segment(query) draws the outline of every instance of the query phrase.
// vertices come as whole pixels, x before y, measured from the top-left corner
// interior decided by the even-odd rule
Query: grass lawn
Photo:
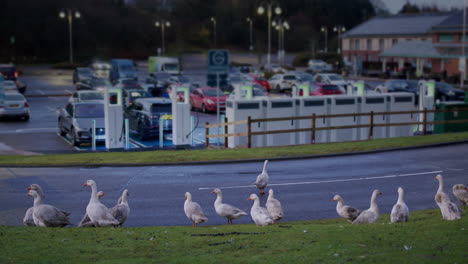
[[[391,148],[415,146],[449,142],[464,140],[468,140],[468,132],[456,133],[384,139],[378,139],[367,141],[307,145],[280,147],[257,148],[247,149],[214,149],[194,150],[160,151],[128,152],[83,153],[71,154],[49,155],[22,156],[10,155],[0,155],[0,166],[29,166],[52,165],[75,165],[79,166],[111,164],[150,164],[184,162],[211,161],[252,159],[264,159],[282,157],[290,157],[308,155],[318,155],[338,153],[348,153]]]
[[[410,222],[402,224],[389,224],[389,215],[382,215],[377,223],[369,225],[351,225],[343,219],[320,220],[282,223],[267,227],[258,227],[250,225],[183,227],[105,228],[100,229],[8,227],[0,226],[0,263],[270,263],[463,263],[467,263],[468,255],[468,222],[465,212],[463,220],[451,221],[443,221],[438,210],[424,210],[410,213]],[[229,233],[227,232],[240,232],[249,234],[214,236],[193,236],[199,234]]]

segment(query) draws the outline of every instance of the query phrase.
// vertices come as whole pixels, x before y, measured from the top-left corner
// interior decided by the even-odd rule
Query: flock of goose
[[[129,192],[125,189],[114,208],[108,208],[100,202],[100,198],[105,195],[102,191],[98,191],[96,183],[92,180],[87,180],[83,186],[91,187],[91,196],[86,209],[86,213],[77,227],[102,227],[109,226],[118,227],[124,224],[130,212],[128,201]],[[33,184],[27,188],[29,196],[34,198],[33,206],[27,210],[23,222],[26,226],[55,227],[63,227],[71,224],[68,217],[70,213],[60,210],[53,206],[44,203],[44,192],[38,184]],[[252,194],[246,199],[254,201],[249,214],[257,226],[264,226],[271,225],[283,218],[284,213],[280,201],[275,198],[273,189],[269,189],[265,207],[261,206],[259,196]],[[348,205],[344,205],[344,199],[339,195],[335,195],[331,200],[337,202],[336,210],[339,215],[353,224],[367,224],[376,222],[379,217],[379,210],[376,197],[383,193],[378,190],[374,190],[371,197],[369,209],[362,211]],[[449,197],[444,191],[444,184],[442,175],[438,175],[434,178],[440,183],[434,199],[440,209],[443,220],[455,220],[461,218],[460,210],[456,204],[451,201]],[[227,224],[232,224],[232,221],[246,215],[246,212],[232,205],[223,202],[222,191],[217,187],[210,192],[217,195],[214,205],[216,213],[227,220]],[[191,193],[185,192],[184,212],[186,216],[192,223],[194,227],[208,220],[199,204],[193,201]],[[404,200],[404,188],[398,187],[398,199],[391,212],[390,219],[392,223],[409,221],[409,210]],[[260,195],[264,195],[269,182],[269,176],[267,172],[268,159],[264,163],[262,174],[258,174],[255,184],[259,191]],[[461,184],[455,184],[452,189],[453,193],[459,200],[464,207],[468,203],[468,188]]]

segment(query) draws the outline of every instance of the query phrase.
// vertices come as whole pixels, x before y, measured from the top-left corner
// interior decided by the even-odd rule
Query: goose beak
[[[253,200],[250,198],[250,197],[246,199],[248,200]]]
[[[107,195],[103,192],[102,195],[103,196]]]
[[[31,187],[29,187],[28,186],[27,191],[31,190]]]
[[[214,194],[216,192],[213,190],[212,189],[211,194]]]
[[[84,187],[88,186],[87,183],[84,183],[83,186]]]

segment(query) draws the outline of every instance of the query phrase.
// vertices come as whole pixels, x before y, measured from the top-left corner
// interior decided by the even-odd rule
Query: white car
[[[72,95],[69,100],[69,102],[75,102],[94,101],[100,101],[104,100],[104,97],[102,93],[98,91],[90,90],[83,90],[81,91],[75,91]]]
[[[343,93],[346,93],[346,87],[348,84],[349,83],[340,76],[340,75],[333,73],[319,73],[315,75],[315,82],[319,83],[323,83],[332,84],[339,86]]]
[[[19,118],[25,121],[28,121],[30,117],[30,110],[29,105],[27,101],[23,95],[17,92],[9,92],[5,93],[4,100],[4,104],[0,106],[0,118]]]
[[[333,67],[329,64],[325,62],[322,60],[311,59],[308,63],[308,69],[314,72],[318,72],[331,71]]]
[[[271,77],[269,81],[269,84],[271,88],[271,90],[275,90],[281,92],[282,92],[287,89],[292,89],[292,87],[299,84],[300,78],[297,74],[293,73],[286,73],[284,74],[276,74]]]
[[[8,80],[4,80],[0,85],[3,85],[4,92],[19,92],[16,84],[15,81]]]

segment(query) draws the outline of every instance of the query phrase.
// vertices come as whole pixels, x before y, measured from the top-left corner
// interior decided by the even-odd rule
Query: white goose
[[[339,195],[335,195],[332,199],[332,201],[336,201],[337,202],[336,209],[337,213],[342,217],[352,222],[353,221],[358,217],[361,212],[357,209],[353,207],[347,205],[343,205],[344,201],[342,197]]]
[[[468,189],[465,185],[461,184],[455,184],[452,188],[453,193],[462,204],[465,207],[468,203]]]
[[[80,222],[79,221],[78,227],[95,227],[93,223],[89,217],[87,213],[85,213],[85,214]],[[103,191],[99,191],[97,194],[98,199],[106,195],[105,194]]]
[[[117,226],[120,224],[119,221],[114,218],[107,207],[100,202],[97,196],[97,188],[96,183],[92,180],[87,180],[83,186],[87,186],[91,187],[92,191],[89,203],[86,208],[86,212],[88,216],[96,227],[113,226]]]
[[[265,193],[264,190],[268,184],[269,180],[269,176],[266,168],[268,164],[268,160],[265,160],[263,168],[262,173],[258,175],[255,184],[256,186],[259,190],[260,194],[262,194],[263,195]]]
[[[381,195],[383,193],[378,190],[374,190],[372,195],[370,204],[370,208],[362,212],[352,223],[353,224],[365,224],[372,223],[376,222],[379,216],[379,211],[378,206],[376,202],[377,195]]]
[[[409,218],[409,210],[404,200],[404,191],[402,187],[398,187],[398,198],[397,202],[393,207],[391,212],[390,219],[392,223],[399,222],[407,222]]]
[[[251,194],[249,198],[246,200],[253,200],[254,202],[251,208],[251,209],[250,213],[253,220],[257,226],[265,226],[274,224],[274,221],[272,217],[266,208],[260,206],[260,201],[259,197],[255,194]]]
[[[41,227],[63,227],[67,225],[71,225],[68,217],[69,213],[62,211],[51,205],[45,204],[43,202],[43,198],[44,198],[43,194],[34,189],[30,187],[28,190],[28,196],[32,196],[34,199],[33,214],[32,212],[34,223],[35,225]]]
[[[282,219],[284,214],[280,201],[275,198],[274,197],[274,193],[273,189],[270,189],[268,199],[267,197],[266,207],[271,216],[275,222],[280,220]]]
[[[232,220],[237,219],[242,216],[246,215],[248,214],[244,211],[238,208],[228,204],[223,203],[222,200],[222,193],[220,189],[216,188],[210,193],[214,193],[218,195],[214,203],[215,210],[218,215],[226,218],[227,220],[227,224],[232,224]]]
[[[459,219],[461,218],[459,209],[458,208],[450,199],[447,194],[443,191],[444,187],[443,177],[439,174],[434,178],[439,181],[439,186],[436,194],[434,198],[435,201],[439,207],[441,211],[442,217],[445,220],[454,220]]]
[[[205,215],[201,207],[198,203],[192,201],[192,197],[190,192],[186,192],[185,195],[184,210],[185,214],[190,221],[192,222],[192,226],[196,228],[197,224],[202,223],[208,221],[208,219]]]
[[[118,221],[119,221],[119,226],[122,226],[126,221],[130,212],[130,208],[128,204],[128,199],[129,193],[127,189],[125,189],[122,194],[117,203],[111,210],[111,213],[114,218]]]
[[[23,221],[24,225],[29,226],[36,226],[33,218],[34,207],[30,207],[26,212]],[[41,197],[45,197],[42,188],[37,184],[31,184],[33,185],[29,186],[27,190],[32,189],[37,190],[35,191],[39,193],[43,196]]]

